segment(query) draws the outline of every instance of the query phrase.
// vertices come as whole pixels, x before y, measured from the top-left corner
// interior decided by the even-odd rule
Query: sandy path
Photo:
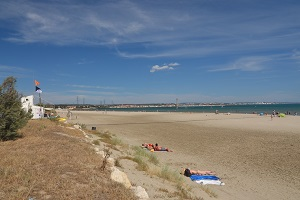
[[[178,170],[182,167],[215,170],[226,184],[225,186],[210,186],[218,195],[219,199],[300,199],[300,117],[288,116],[284,118],[274,118],[273,120],[268,116],[237,114],[225,115],[185,113],[137,113],[115,112],[100,112],[74,111],[72,123],[86,124],[88,128],[95,127],[99,130],[108,130],[130,144],[139,145],[144,142],[158,143],[173,149],[174,153],[157,153],[158,157],[172,168]]]

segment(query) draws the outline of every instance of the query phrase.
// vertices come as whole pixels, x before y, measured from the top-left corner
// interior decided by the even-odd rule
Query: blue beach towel
[[[192,181],[201,180],[219,180],[220,178],[216,176],[210,175],[191,175],[190,178]]]

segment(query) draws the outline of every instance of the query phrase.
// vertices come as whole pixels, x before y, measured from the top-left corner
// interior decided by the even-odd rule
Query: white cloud
[[[300,51],[296,50],[294,50],[292,56],[293,59],[296,60],[297,63],[300,63]]]
[[[180,9],[176,2],[169,4],[162,1],[153,3],[144,1],[107,1],[90,4],[78,3],[69,4],[65,1],[46,1],[14,0],[0,2],[0,20],[10,25],[4,27],[15,34],[6,36],[7,41],[28,43],[37,42],[61,45],[118,45],[120,50],[120,56],[131,57],[142,57],[197,56],[213,55],[221,53],[264,51],[269,51],[281,49],[291,49],[300,45],[298,23],[299,14],[300,4],[283,3],[279,4],[265,4],[258,7],[259,2],[254,0],[239,4],[231,3],[236,9],[228,9],[216,10],[215,4],[207,3],[203,7],[201,2],[187,1],[183,4],[180,0]],[[121,48],[129,44],[136,44],[140,47],[138,52],[131,49]],[[220,2],[220,7],[227,7],[227,3]],[[197,5],[200,9],[194,9]],[[144,49],[141,54],[140,48]],[[280,14],[277,13],[280,8]]]
[[[79,65],[83,65],[92,64],[95,62],[93,61],[89,61],[85,59],[81,59],[82,60],[76,63]]]
[[[178,63],[174,62],[176,63],[170,63],[169,66],[178,66],[180,64]]]
[[[208,71],[229,71],[233,70],[248,71],[260,71],[264,69],[264,67],[263,63],[264,63],[270,60],[269,59],[264,57],[245,57],[237,60],[233,63],[229,65],[222,68],[214,69]]]
[[[152,73],[156,72],[157,71],[173,70],[174,70],[174,66],[178,66],[180,64],[176,63],[172,63],[168,64],[166,66],[166,64],[162,66],[156,65],[152,66],[151,70],[149,71]]]
[[[27,69],[18,67],[4,65],[0,65],[0,71],[5,72],[14,72],[18,71],[19,72],[23,72],[27,71]]]
[[[107,96],[111,95],[115,95],[117,93],[111,92],[103,92],[95,91],[79,90],[71,90],[67,92],[74,93],[75,93],[79,95],[79,94],[84,95],[82,94],[86,95],[95,96],[99,95],[97,96],[101,95],[106,96],[107,94]]]
[[[4,77],[13,76],[20,78],[21,77],[29,77],[33,76],[33,71],[23,68],[19,67],[9,66],[4,65],[0,65],[0,77]]]
[[[83,85],[66,85],[66,86],[79,88],[83,88],[98,89],[114,89],[115,90],[116,89],[120,89],[115,87],[101,86],[97,86]]]
[[[210,66],[213,69],[207,70],[211,72],[228,71],[232,71],[234,70],[239,71],[243,71],[254,72],[261,71],[272,68],[280,68],[282,67],[282,63],[285,62],[285,64],[291,62],[291,63],[295,62],[293,60],[297,58],[294,56],[291,57],[290,54],[272,54],[274,55],[260,56],[251,56],[238,58],[238,59],[228,64],[221,65],[221,66],[214,67]],[[293,64],[290,65],[293,66]]]

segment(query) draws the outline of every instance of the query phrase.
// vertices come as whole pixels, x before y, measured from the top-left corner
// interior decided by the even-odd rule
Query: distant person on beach
[[[213,172],[208,170],[200,171],[202,170],[192,170],[188,168],[183,168],[181,172],[181,174],[183,174],[185,176],[190,177],[192,175],[214,175],[217,174]]]
[[[154,145],[153,144],[143,143],[142,146],[143,147],[148,149],[149,150],[154,149]]]
[[[172,152],[170,149],[160,146],[159,147],[157,142],[154,147],[154,151],[165,151]]]

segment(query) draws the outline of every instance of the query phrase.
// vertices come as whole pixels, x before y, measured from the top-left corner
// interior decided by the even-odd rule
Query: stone
[[[114,166],[115,162],[115,159],[113,158],[109,158],[108,157],[107,162],[110,167]]]
[[[149,199],[148,193],[146,191],[143,187],[139,186],[135,187],[133,187],[131,188],[136,196],[140,199],[138,200],[144,200]]]
[[[111,174],[111,178],[112,180],[122,184],[127,188],[131,188],[131,184],[126,174],[115,167],[111,167],[112,171]]]
[[[81,129],[80,125],[74,125],[74,128],[77,129]]]
[[[104,151],[96,151],[96,154],[99,154],[103,159],[105,155]]]

